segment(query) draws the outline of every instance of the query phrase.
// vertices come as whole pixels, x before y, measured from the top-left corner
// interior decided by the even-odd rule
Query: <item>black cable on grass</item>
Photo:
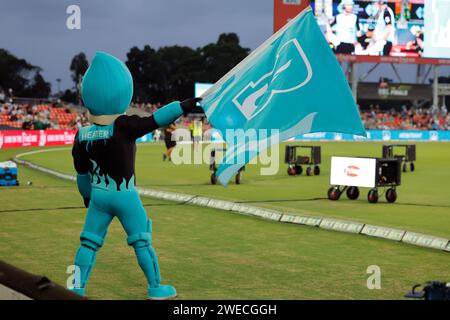
[[[0,214],[3,213],[13,213],[33,211],[45,211],[66,210],[83,209],[87,209],[83,206],[68,206],[64,207],[44,208],[36,208],[8,210],[0,210]],[[238,201],[234,201],[234,203],[265,203],[288,202],[300,202],[307,201],[328,200],[328,198],[323,197],[321,198],[297,199],[280,199],[258,200]],[[171,203],[142,204],[145,207],[172,206],[179,206],[188,204],[195,198],[199,197],[199,195],[196,195],[183,202]],[[405,203],[397,203],[388,205],[396,205],[419,206],[427,207],[444,208],[450,208],[450,205],[435,205],[427,204]]]
[[[324,200],[328,200],[328,198],[324,197],[320,198],[298,199],[279,199],[259,200],[237,201],[233,201],[236,203],[267,203],[286,202],[298,202],[311,201]],[[402,203],[396,202],[398,203],[392,203],[388,205],[395,205],[416,206],[425,207],[442,208],[450,208],[450,205],[437,205],[429,204],[407,203]]]
[[[21,212],[38,211],[54,211],[58,210],[59,211],[66,210],[83,209],[87,209],[83,206],[69,206],[67,207],[63,207],[43,208],[36,208],[22,209],[18,209],[0,210],[0,214],[3,213],[17,213]],[[166,206],[170,206],[183,205],[187,203],[158,203],[156,204],[143,204],[144,207],[149,207]]]
[[[397,205],[415,206],[427,207],[440,208],[450,208],[450,205],[440,205],[426,204],[408,203],[393,203]],[[389,205],[391,205],[390,203]]]
[[[5,210],[0,210],[0,213],[27,212],[28,211],[47,211],[64,210],[83,209],[87,209],[83,206],[64,206],[66,207],[40,208],[19,209],[11,210],[13,209]],[[233,201],[236,203],[266,203],[275,202],[304,201],[323,200],[328,198],[314,198],[312,199],[283,199],[263,200],[259,201],[255,200],[243,201]],[[200,196],[196,195],[185,201],[184,202],[172,203],[143,204],[144,207],[169,206],[183,205],[187,204],[195,198]]]
[[[233,202],[240,203],[262,203],[281,202],[294,202],[313,201],[322,200],[326,200],[329,198],[322,197],[317,197],[319,198],[298,199],[278,199],[258,200],[251,200],[235,201]]]
[[[86,207],[82,206],[84,207],[79,206],[75,207],[75,206],[73,207],[65,207],[47,208],[38,208],[20,209],[14,209],[4,210],[0,210],[0,213],[13,213],[18,212],[37,211],[45,211],[60,210],[64,210],[81,209]]]

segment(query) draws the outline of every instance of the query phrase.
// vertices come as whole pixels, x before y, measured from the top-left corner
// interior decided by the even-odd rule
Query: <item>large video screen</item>
[[[384,56],[414,58],[450,58],[450,0],[317,0],[310,3],[317,18],[318,23],[333,51],[337,54],[344,54],[374,56]]]
[[[423,56],[430,58],[450,58],[450,0],[425,0],[425,41],[425,46]]]

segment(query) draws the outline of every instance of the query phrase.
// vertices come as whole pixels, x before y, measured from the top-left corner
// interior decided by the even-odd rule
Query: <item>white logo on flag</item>
[[[273,97],[277,94],[284,93],[288,93],[299,89],[307,84],[310,80],[313,74],[311,65],[297,39],[294,38],[285,43],[278,51],[276,57],[272,70],[256,81],[251,81],[247,86],[243,88],[233,100],[233,102],[245,117],[249,120],[254,117],[268,106]],[[307,73],[305,79],[301,82],[297,81],[292,85],[284,88],[280,83],[281,89],[277,88],[277,85],[276,81],[282,73],[284,77],[289,76],[297,80],[299,75],[292,74],[296,70],[295,66],[303,63],[306,68]],[[278,89],[272,89],[268,97],[260,107],[256,101],[268,94],[269,85]],[[287,62],[278,67],[278,61],[286,56],[291,57]],[[284,50],[288,52],[280,56]]]

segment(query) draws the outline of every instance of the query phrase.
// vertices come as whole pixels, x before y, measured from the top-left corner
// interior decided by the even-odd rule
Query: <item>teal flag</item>
[[[254,51],[206,92],[202,96],[202,106],[211,125],[220,132],[227,145],[227,152],[217,172],[217,178],[225,186],[233,175],[260,152],[274,143],[280,142],[301,134],[316,132],[331,132],[348,133],[365,136],[365,132],[353,97],[346,79],[335,57],[318,26],[310,7],[308,7]],[[232,137],[237,131],[246,134],[244,139]]]

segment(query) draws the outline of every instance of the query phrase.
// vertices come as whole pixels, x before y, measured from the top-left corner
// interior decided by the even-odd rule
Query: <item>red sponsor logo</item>
[[[73,143],[76,132],[76,130],[30,130],[26,131],[20,130],[5,130],[0,132],[0,148],[20,147],[35,146],[69,145]]]
[[[351,177],[355,177],[359,176],[360,172],[360,168],[356,166],[351,165],[344,169],[344,173],[348,176]]]

